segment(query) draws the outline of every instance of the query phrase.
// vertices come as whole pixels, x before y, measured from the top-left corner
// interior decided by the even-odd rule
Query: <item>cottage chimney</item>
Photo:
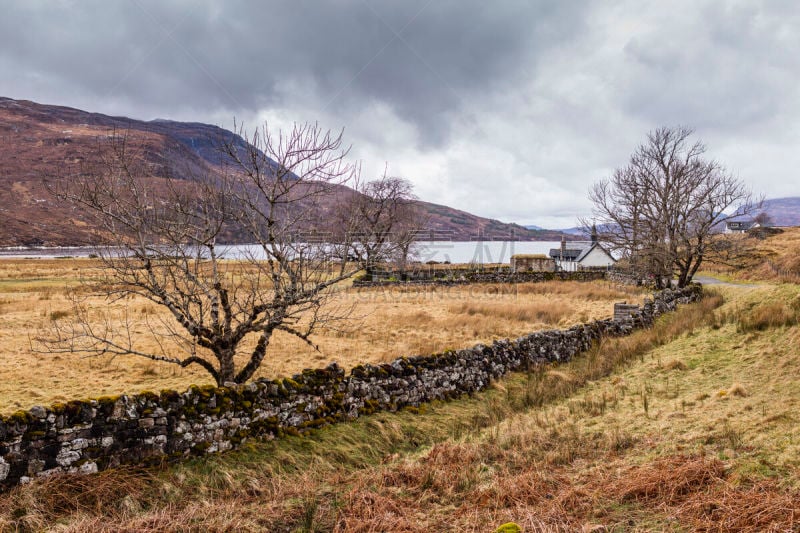
[[[566,253],[566,240],[565,236],[562,235],[561,242],[561,251],[562,255]]]
[[[591,240],[592,244],[597,244],[598,240],[598,238],[597,229],[595,224],[593,224],[591,232]]]

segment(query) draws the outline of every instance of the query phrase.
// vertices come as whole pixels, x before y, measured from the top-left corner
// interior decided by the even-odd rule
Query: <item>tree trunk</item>
[[[223,386],[228,382],[233,382],[235,377],[235,373],[234,358],[235,350],[231,349],[223,349],[219,350],[215,350],[215,355],[219,361],[219,373],[217,377],[217,386]]]

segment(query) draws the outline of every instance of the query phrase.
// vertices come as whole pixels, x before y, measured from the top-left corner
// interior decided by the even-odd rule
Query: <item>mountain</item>
[[[570,228],[566,228],[558,230],[556,231],[559,231],[565,234],[575,236],[584,236],[585,234],[585,229],[582,227],[572,227]]]
[[[766,213],[771,219],[774,226],[800,226],[800,197],[786,197],[775,199],[765,200],[760,212]]]
[[[158,119],[151,121],[143,121],[88,112],[67,107],[40,104],[28,101],[0,97],[0,246],[52,246],[90,244],[92,237],[91,220],[78,210],[57,202],[45,187],[44,179],[64,179],[64,169],[92,159],[105,139],[121,132],[127,134],[127,142],[135,144],[154,165],[165,165],[167,161],[172,169],[186,169],[202,172],[217,169],[224,160],[216,147],[222,139],[232,140],[243,149],[247,148],[246,141],[234,133],[212,125]],[[419,201],[430,230],[436,238],[459,240],[487,239],[558,240],[560,233],[546,230],[530,230],[522,226],[485,218],[445,206]],[[232,242],[238,241],[234,232],[229,236]]]

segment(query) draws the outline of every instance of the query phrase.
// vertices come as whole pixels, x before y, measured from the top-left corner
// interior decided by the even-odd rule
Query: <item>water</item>
[[[452,241],[435,241],[431,242],[420,242],[415,245],[416,259],[423,262],[432,261],[459,263],[474,263],[478,264],[493,263],[509,263],[512,255],[519,254],[542,254],[547,255],[550,249],[559,247],[561,242],[553,241],[472,241],[468,242]]]
[[[513,254],[547,254],[551,248],[558,248],[560,243],[555,241],[421,241],[414,245],[415,260],[423,262],[431,261],[457,263],[474,263],[478,264],[495,263],[509,263]],[[92,247],[68,248],[20,248],[0,249],[0,258],[30,258],[87,257],[96,251]],[[263,254],[257,245],[231,245],[218,247],[226,258],[240,258],[247,257],[264,258]]]

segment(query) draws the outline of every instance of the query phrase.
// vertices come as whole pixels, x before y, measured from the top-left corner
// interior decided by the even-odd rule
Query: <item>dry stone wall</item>
[[[470,270],[458,269],[435,271],[419,271],[406,274],[403,280],[394,277],[378,276],[371,280],[367,279],[354,280],[353,287],[367,287],[393,285],[426,284],[449,285],[476,283],[511,283],[540,282],[556,280],[563,281],[589,281],[605,279],[607,275],[606,271],[548,272],[534,271],[527,271],[515,272],[508,267],[480,270]]]
[[[680,304],[700,299],[700,286],[680,290],[662,291],[624,320],[601,320],[565,329],[535,332],[520,338],[427,356],[403,357],[388,364],[355,366],[348,375],[335,364],[323,369],[307,370],[289,379],[261,380],[237,387],[192,387],[185,391],[144,392],[133,396],[106,397],[33,408],[0,419],[0,487],[6,488],[38,477],[66,472],[89,473],[123,464],[145,464],[233,449],[250,438],[269,438],[356,417],[382,410],[394,410],[438,399],[449,399],[486,388],[492,380],[512,371],[547,362],[564,361],[589,348],[599,337],[626,335],[635,329],[649,326],[656,317]]]

